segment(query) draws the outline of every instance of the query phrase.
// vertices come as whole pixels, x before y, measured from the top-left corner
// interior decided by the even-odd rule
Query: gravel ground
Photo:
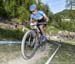
[[[0,45],[0,64],[45,64],[45,63],[55,50],[57,47],[56,45],[52,44],[48,44],[46,45],[46,49],[43,51],[42,51],[39,49],[36,53],[31,59],[27,60],[23,59],[23,57],[21,55],[20,44],[15,44],[11,45]],[[61,48],[59,50],[51,62],[51,64],[75,64],[75,46],[66,44],[62,44]],[[51,43],[53,43],[52,41]]]
[[[48,56],[48,53],[49,51],[47,46],[46,49],[44,51],[38,50],[34,56],[35,57],[30,58],[32,59],[27,60],[23,59],[22,55],[21,57],[20,45],[16,45],[18,44],[14,45],[0,45],[0,64],[36,64],[36,61],[41,60],[39,59],[47,56]]]

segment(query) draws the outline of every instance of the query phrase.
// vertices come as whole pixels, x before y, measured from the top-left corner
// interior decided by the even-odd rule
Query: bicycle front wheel
[[[29,59],[33,57],[36,51],[35,42],[36,44],[36,34],[33,30],[29,30],[31,31],[26,32],[22,40],[21,48],[21,52],[24,59]]]

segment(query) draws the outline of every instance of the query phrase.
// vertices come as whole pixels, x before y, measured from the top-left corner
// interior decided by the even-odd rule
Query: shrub
[[[11,30],[1,29],[0,27],[0,37],[2,38],[14,40],[21,40],[24,34],[22,31],[18,30]]]

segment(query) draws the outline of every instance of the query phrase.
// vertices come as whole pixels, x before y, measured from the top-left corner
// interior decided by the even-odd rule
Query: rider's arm
[[[43,15],[47,22],[49,21],[49,19],[46,14],[43,14]]]
[[[31,15],[30,20],[30,26],[36,25],[36,21],[34,24],[34,20],[35,22],[36,20],[35,21]]]
[[[33,19],[31,17],[30,19],[30,26],[34,25],[33,24],[33,21],[32,23]]]
[[[32,13],[30,16],[30,23],[32,23]]]
[[[30,23],[32,23],[32,18],[30,18]]]

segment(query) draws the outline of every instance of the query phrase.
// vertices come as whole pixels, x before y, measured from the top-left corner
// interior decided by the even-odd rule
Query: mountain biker
[[[43,40],[45,36],[46,39],[45,34],[45,29],[44,28],[49,19],[48,18],[44,12],[40,10],[37,10],[37,6],[34,4],[32,4],[29,8],[29,9],[31,13],[30,20],[30,25],[33,25],[33,23],[37,22],[37,26],[40,30],[40,35],[41,33]]]

